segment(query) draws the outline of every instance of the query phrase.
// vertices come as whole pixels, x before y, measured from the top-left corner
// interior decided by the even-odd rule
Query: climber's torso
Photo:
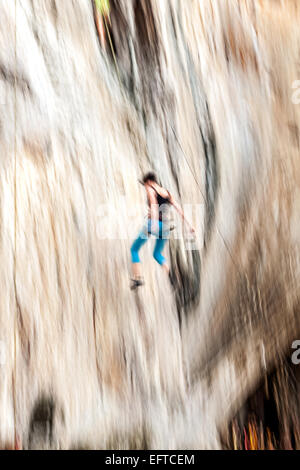
[[[159,220],[161,221],[165,219],[167,211],[168,211],[168,207],[171,203],[171,196],[169,192],[165,189],[159,186],[155,187],[152,185],[149,186],[154,190],[158,206],[159,216]],[[150,220],[151,216],[151,204],[149,198],[148,199],[148,217]]]

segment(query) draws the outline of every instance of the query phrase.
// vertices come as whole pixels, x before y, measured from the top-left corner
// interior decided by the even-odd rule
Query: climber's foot
[[[140,278],[132,279],[131,280],[131,284],[130,289],[133,290],[134,290],[143,285],[144,285],[144,281],[142,277],[138,277]]]

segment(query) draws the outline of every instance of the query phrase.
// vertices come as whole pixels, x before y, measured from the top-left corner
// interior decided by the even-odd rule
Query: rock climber
[[[169,206],[173,206],[181,216],[183,221],[186,223],[192,233],[195,233],[195,230],[186,219],[183,211],[171,195],[168,190],[158,184],[157,176],[152,171],[143,176],[142,183],[146,189],[148,206],[148,215],[146,223],[133,243],[131,247],[132,275],[133,273],[131,288],[132,290],[144,284],[143,276],[141,276],[139,252],[140,248],[147,242],[148,238],[153,234],[156,238],[155,247],[153,253],[154,259],[161,265],[165,272],[169,275],[169,267],[165,258],[162,253],[169,235],[169,227],[167,221],[167,215]]]

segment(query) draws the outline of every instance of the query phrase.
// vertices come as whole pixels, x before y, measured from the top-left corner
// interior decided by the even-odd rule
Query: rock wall
[[[299,7],[296,2],[218,0],[110,0],[109,17],[100,15],[92,1],[2,0],[0,7],[1,30],[0,37],[0,144],[1,148],[0,227],[1,287],[0,318],[3,353],[0,396],[0,437],[3,447],[17,438],[25,448],[219,448],[221,432],[266,373],[299,335],[299,244],[300,172],[298,163],[300,108],[293,99],[293,84],[299,75]],[[190,216],[197,227],[197,249],[191,251],[186,236],[171,238],[168,253],[175,279],[173,288],[151,257],[151,242],[143,250],[143,271],[147,285],[136,295],[129,290],[130,264],[129,247],[142,222],[145,197],[137,178],[152,168],[181,204],[190,204],[194,209]],[[182,234],[181,224],[176,220],[177,234]]]

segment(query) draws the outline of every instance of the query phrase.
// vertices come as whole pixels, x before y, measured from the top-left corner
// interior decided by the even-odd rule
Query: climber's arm
[[[170,193],[169,199],[170,203],[180,215],[182,219],[193,233],[195,232],[195,230],[194,228],[189,222],[186,218],[182,209],[180,205],[176,202],[171,194]]]

